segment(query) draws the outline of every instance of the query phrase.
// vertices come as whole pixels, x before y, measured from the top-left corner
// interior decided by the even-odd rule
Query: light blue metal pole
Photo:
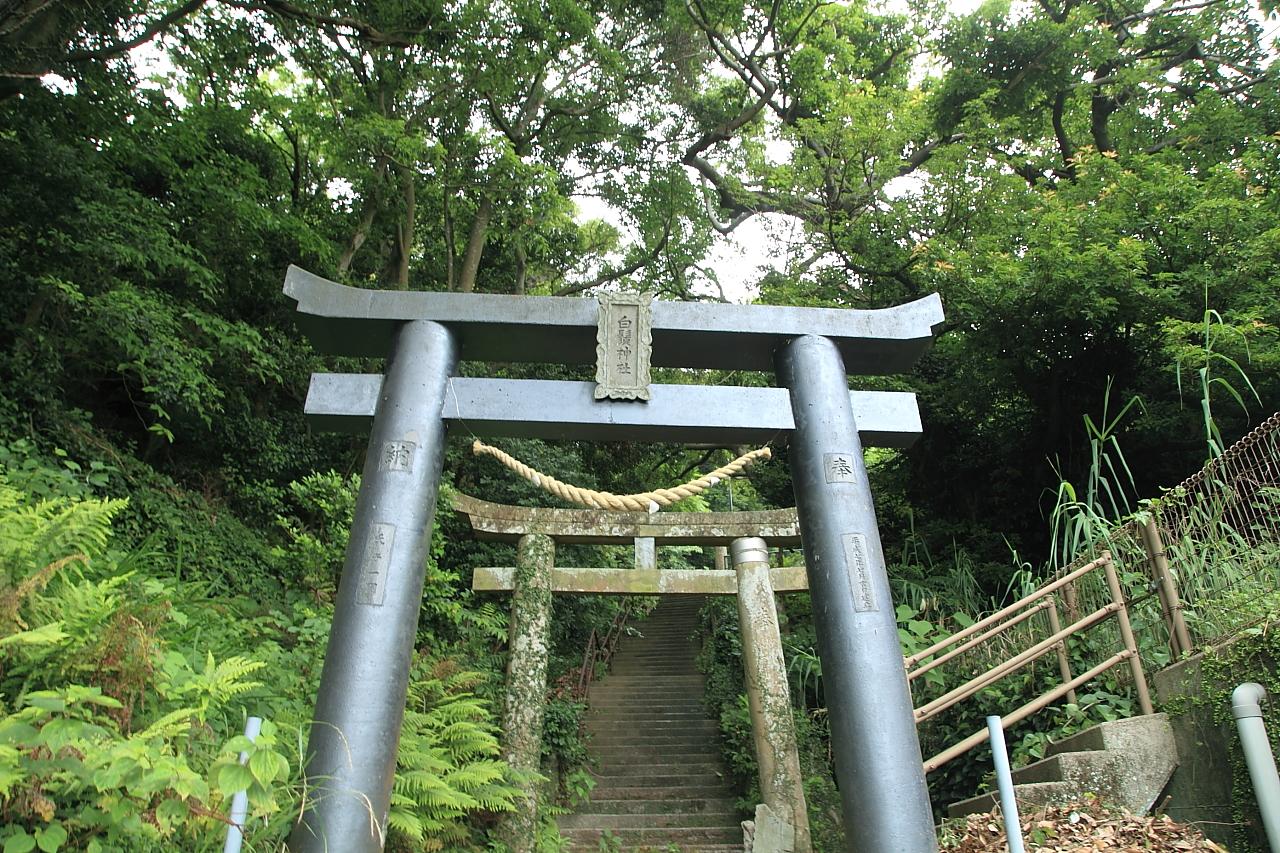
[[[229,819],[229,825],[223,853],[240,853],[243,839],[243,828],[247,815],[248,808],[247,791],[239,791],[233,795]],[[255,741],[261,730],[262,718],[251,715],[247,721],[244,734],[250,741]],[[249,755],[247,751],[241,751],[238,762],[243,765],[248,761]]]
[[[1232,693],[1232,709],[1264,827],[1272,853],[1280,853],[1280,780],[1263,719],[1260,703],[1266,696],[1265,688],[1255,682],[1240,684]]]
[[[1019,818],[1002,723],[1000,716],[993,715],[986,718],[993,755],[1002,813],[1010,853],[1024,853],[1025,848],[1021,834]]]

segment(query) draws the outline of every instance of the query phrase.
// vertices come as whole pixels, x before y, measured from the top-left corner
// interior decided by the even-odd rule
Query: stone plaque
[[[620,294],[603,294],[598,297],[597,360],[595,399],[630,400],[650,400],[650,360],[652,344],[651,293],[624,293]]]
[[[365,549],[358,581],[356,599],[358,603],[373,606],[382,606],[385,600],[387,579],[391,553],[397,527],[386,523],[373,523]]]
[[[855,483],[854,473],[855,469],[853,455],[845,453],[829,453],[824,455],[824,462],[825,478],[827,483]]]
[[[879,610],[874,589],[872,585],[867,547],[867,538],[862,533],[843,534],[842,538],[855,612],[870,612]]]
[[[415,443],[410,441],[390,441],[385,443],[379,461],[379,470],[385,471],[412,472],[415,447]]]

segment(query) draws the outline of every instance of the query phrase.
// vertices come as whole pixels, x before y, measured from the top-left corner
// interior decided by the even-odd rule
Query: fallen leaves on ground
[[[1025,848],[1033,853],[1092,853],[1096,851],[1118,851],[1122,853],[1180,853],[1184,851],[1214,851],[1226,853],[1225,848],[1207,839],[1194,827],[1176,822],[1166,816],[1147,817],[1118,812],[1107,812],[1096,800],[1060,806],[1026,808],[1019,816]],[[1002,817],[998,811],[955,819],[944,824],[942,849],[948,853],[1005,853],[1008,849]]]

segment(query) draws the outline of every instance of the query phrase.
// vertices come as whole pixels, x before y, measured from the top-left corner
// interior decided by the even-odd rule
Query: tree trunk
[[[494,207],[493,199],[486,196],[481,201],[472,220],[457,290],[466,293],[474,292],[478,270]]]
[[[518,295],[524,295],[526,291],[527,275],[527,256],[522,236],[515,236],[513,248],[516,265],[516,276],[514,292]]]
[[[344,249],[338,261],[337,271],[340,276],[347,274],[354,256],[366,240],[374,218],[376,202],[371,199],[366,205],[366,209],[359,223],[348,244]]]
[[[456,288],[456,275],[455,271],[456,243],[454,233],[452,212],[449,205],[450,192],[447,188],[442,194],[443,231],[445,247],[446,279],[447,290],[453,292]]]
[[[409,167],[397,166],[397,172],[400,178],[404,208],[401,221],[397,233],[398,264],[396,278],[396,287],[401,290],[408,290],[410,259],[414,240],[416,211],[416,192],[413,172]]]

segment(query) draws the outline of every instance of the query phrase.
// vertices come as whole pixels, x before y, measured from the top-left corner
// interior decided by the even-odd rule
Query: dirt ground
[[[1163,816],[1147,817],[1105,811],[1095,800],[1058,807],[1029,808],[1019,814],[1025,848],[1030,853],[1091,853],[1095,851],[1147,852],[1214,851],[1226,853],[1225,848],[1207,839],[1196,829]],[[949,853],[1004,853],[1008,850],[1002,818],[998,812],[974,815],[946,822],[941,833],[941,849]]]

